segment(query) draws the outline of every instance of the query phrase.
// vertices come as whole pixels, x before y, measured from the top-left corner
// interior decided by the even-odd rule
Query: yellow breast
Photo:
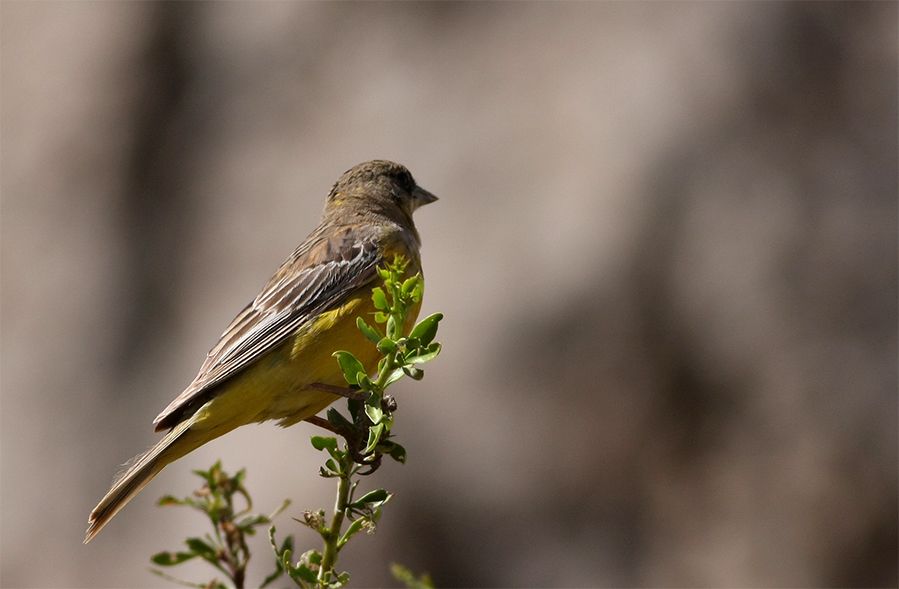
[[[371,301],[371,288],[367,286],[354,292],[340,308],[323,313],[306,327],[230,381],[222,392],[200,411],[206,414],[201,416],[194,428],[218,431],[229,430],[244,424],[278,418],[282,426],[290,425],[316,414],[341,397],[309,387],[317,382],[335,386],[347,386],[333,352],[343,350],[353,353],[373,376],[380,355],[373,344],[356,327],[356,318],[360,316],[374,326],[373,314],[375,310]],[[419,313],[420,304],[408,312],[406,330],[411,329]]]

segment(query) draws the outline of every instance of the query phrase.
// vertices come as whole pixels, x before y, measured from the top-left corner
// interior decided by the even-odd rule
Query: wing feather
[[[278,270],[255,299],[238,314],[209,353],[194,381],[154,420],[157,431],[173,427],[191,412],[214,396],[216,387],[254,362],[279,345],[319,314],[342,304],[350,293],[375,279],[377,266],[383,262],[374,229],[361,233],[358,228],[352,229],[347,227],[327,232],[321,228],[311,235]]]

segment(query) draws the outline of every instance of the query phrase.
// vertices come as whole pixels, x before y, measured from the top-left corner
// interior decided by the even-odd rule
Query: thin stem
[[[340,457],[334,456],[339,464],[338,488],[334,510],[329,527],[319,530],[324,543],[321,562],[318,574],[318,586],[322,587],[331,579],[338,555],[342,545],[340,541],[344,520],[347,514],[349,498],[353,486],[351,482],[352,477],[357,471],[357,456],[351,448],[351,442],[347,439],[344,452],[339,452]],[[366,391],[357,390],[320,383],[314,383],[310,387],[360,401],[367,401],[371,392],[378,396],[379,402],[383,402],[384,391],[389,377],[403,363],[395,361],[397,351],[393,350],[384,357],[383,364],[377,378]],[[385,280],[385,286],[390,294],[391,303],[389,311],[390,319],[385,327],[387,337],[395,340],[401,338],[405,329],[405,321],[408,310],[403,302],[398,283],[405,267],[398,272],[391,272],[390,280]],[[326,420],[314,415],[305,420],[347,438]]]
[[[329,422],[325,419],[321,417],[317,416],[311,416],[303,420],[307,422],[314,425],[322,428],[328,431],[337,435],[343,436],[343,433],[339,431]]]
[[[382,397],[386,386],[388,378],[399,364],[395,362],[395,353],[391,353],[385,356],[386,361],[383,368],[378,375],[378,379],[373,384],[373,388]],[[405,323],[405,312],[400,320]]]
[[[322,534],[324,545],[322,560],[318,576],[319,585],[323,584],[334,567],[339,549],[338,544],[345,515],[351,486],[350,479],[352,472],[348,453],[341,465],[338,488],[334,511],[330,526]]]

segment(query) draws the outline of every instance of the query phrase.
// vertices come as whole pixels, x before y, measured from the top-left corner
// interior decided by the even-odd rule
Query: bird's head
[[[419,207],[437,200],[436,196],[417,185],[409,170],[403,165],[384,160],[372,160],[355,166],[344,173],[335,184],[328,196],[325,207],[325,214],[342,214],[346,211],[354,211],[359,214],[369,213],[384,214],[399,221],[407,220],[411,223],[412,213]]]

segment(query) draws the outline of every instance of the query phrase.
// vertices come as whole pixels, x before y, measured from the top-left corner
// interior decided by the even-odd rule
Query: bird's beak
[[[438,197],[417,185],[412,191],[413,203],[413,210],[418,208],[421,206],[432,203],[438,200]]]

